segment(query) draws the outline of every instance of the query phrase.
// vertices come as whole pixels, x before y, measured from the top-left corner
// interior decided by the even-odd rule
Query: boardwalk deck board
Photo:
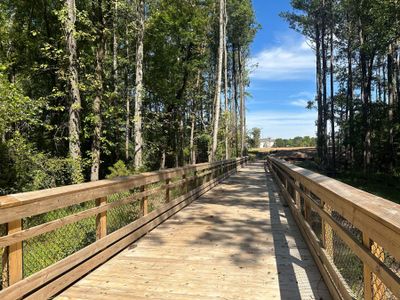
[[[277,188],[270,174],[265,175],[262,163],[254,163],[247,166],[165,222],[144,237],[61,293],[56,299],[200,299],[330,299],[328,290],[300,233],[288,209],[283,204]]]

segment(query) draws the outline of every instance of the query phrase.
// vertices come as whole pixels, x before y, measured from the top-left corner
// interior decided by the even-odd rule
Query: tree
[[[315,47],[316,54],[318,125],[318,156],[324,167],[335,169],[345,168],[360,169],[367,175],[374,171],[383,171],[393,173],[399,167],[398,160],[400,132],[398,127],[400,114],[398,88],[399,40],[400,34],[399,21],[400,2],[394,1],[376,0],[372,1],[338,0],[293,0],[292,5],[295,11],[283,14],[293,28],[305,35]],[[330,113],[330,130],[331,160],[326,159],[326,122]],[[326,79],[327,69],[330,73],[330,89],[329,110],[326,104]]]
[[[105,52],[105,24],[102,0],[98,0],[97,4],[93,3],[94,18],[93,22],[96,29],[96,50],[95,89],[95,95],[92,106],[93,116],[93,123],[94,127],[91,154],[92,161],[91,174],[91,181],[99,180],[99,176],[101,147],[101,140],[102,136],[101,132],[102,128],[102,120],[101,105],[103,97],[104,88],[103,79],[103,67]]]
[[[134,128],[135,142],[134,165],[135,168],[141,168],[143,164],[142,157],[143,140],[142,137],[142,102],[144,90],[143,87],[143,50],[145,22],[145,5],[144,0],[139,0],[137,6],[137,26],[138,30],[137,35],[136,66],[135,99],[135,105]]]
[[[260,146],[261,130],[260,128],[253,128],[251,131],[252,138],[253,142],[253,145],[250,145],[254,148],[256,148]]]
[[[215,161],[216,157],[216,153],[218,144],[219,122],[220,117],[221,97],[222,72],[223,64],[223,57],[224,49],[225,41],[224,43],[225,38],[224,33],[225,35],[224,24],[225,24],[224,17],[225,5],[224,0],[219,0],[219,33],[218,56],[217,64],[216,73],[217,71],[216,78],[215,88],[214,111],[214,119],[213,123],[212,146],[210,156],[210,162]]]
[[[0,120],[0,144],[2,159],[0,166],[0,192],[29,190],[33,188],[53,186],[52,184],[31,184],[51,172],[42,170],[45,165],[54,175],[49,176],[56,185],[105,178],[110,167],[124,165],[124,173],[178,166],[188,163],[203,162],[209,160],[210,150],[214,146],[214,161],[239,155],[245,122],[245,98],[247,94],[249,48],[257,27],[251,0],[223,0],[222,10],[219,1],[175,0],[105,0],[59,1],[45,0],[40,2],[24,1],[0,1]],[[219,113],[218,129],[214,130],[217,111],[223,104],[224,114]],[[220,29],[221,12],[222,16],[222,35]],[[218,80],[220,92],[216,92]],[[29,160],[24,151],[32,156]],[[27,174],[20,174],[24,168]]]
[[[68,79],[70,103],[69,110],[69,122],[68,126],[69,132],[69,154],[72,159],[76,161],[75,166],[76,174],[76,178],[81,178],[82,175],[81,164],[80,128],[80,120],[81,100],[79,88],[77,53],[77,47],[75,35],[76,35],[75,25],[76,19],[76,11],[75,0],[66,0],[65,6],[66,6],[67,15],[65,18],[65,32],[68,57]]]

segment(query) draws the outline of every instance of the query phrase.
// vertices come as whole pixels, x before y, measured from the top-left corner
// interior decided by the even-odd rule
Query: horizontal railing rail
[[[360,190],[333,179],[299,167],[277,158],[269,157],[265,165],[272,173],[282,192],[303,235],[331,293],[335,299],[400,299],[400,205]]]
[[[0,197],[0,224],[1,284],[0,299],[45,299],[54,295],[98,266],[164,221],[222,180],[236,171],[239,166],[247,163],[247,157],[212,163],[206,163],[118,178],[11,195]]]

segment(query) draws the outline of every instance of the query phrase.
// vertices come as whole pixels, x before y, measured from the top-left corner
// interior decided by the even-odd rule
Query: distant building
[[[275,140],[271,138],[262,138],[264,139],[260,139],[260,143],[259,148],[269,148],[273,147],[273,146],[275,142]]]

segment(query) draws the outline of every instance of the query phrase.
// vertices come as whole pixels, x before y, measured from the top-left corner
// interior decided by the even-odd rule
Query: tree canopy
[[[0,132],[1,138],[0,193],[23,191],[103,178],[109,173],[112,166],[132,172],[179,166],[208,160],[212,149],[212,138],[214,131],[217,138],[214,160],[243,155],[245,150],[243,135],[246,92],[248,73],[246,61],[249,57],[249,46],[258,27],[255,18],[251,1],[226,0],[117,0],[81,1],[69,0],[59,1],[47,0],[38,2],[14,0],[0,2]],[[227,95],[215,103],[218,62],[222,66],[221,93]],[[219,105],[223,111],[215,128],[216,109]],[[221,61],[219,51],[223,53]]]

